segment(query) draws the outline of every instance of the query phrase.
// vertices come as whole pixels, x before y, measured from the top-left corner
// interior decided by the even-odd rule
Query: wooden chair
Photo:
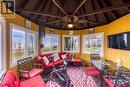
[[[127,74],[125,72],[120,72],[115,70],[115,71],[107,71],[107,74],[104,75],[103,77],[103,79],[108,87],[130,87],[130,84],[129,84],[130,82],[128,81],[128,78],[130,78],[130,72],[128,73],[129,74],[129,77],[127,77]],[[127,78],[127,79],[126,79]]]
[[[43,73],[43,69],[41,64],[37,64],[33,63],[32,57],[28,57],[28,58],[21,59],[17,61],[18,71],[19,71],[20,79],[23,78],[24,78],[28,79],[41,74]],[[37,67],[36,68],[36,66],[37,66]]]
[[[4,77],[0,85],[0,87],[47,87],[44,80],[43,79],[40,75],[37,76],[33,78],[27,80],[21,81],[19,79],[17,75],[11,70],[7,71],[7,72]]]
[[[100,55],[98,54],[90,54],[90,59],[95,59],[100,60]]]

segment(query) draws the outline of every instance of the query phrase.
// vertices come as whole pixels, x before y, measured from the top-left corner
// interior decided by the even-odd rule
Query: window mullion
[[[52,35],[50,33],[51,39],[50,43],[51,41],[51,52],[53,52],[52,48],[53,44],[52,39]]]
[[[28,53],[27,48],[27,32],[25,30],[25,44],[24,48],[25,46],[24,53],[25,51],[24,57],[27,57],[27,51]]]

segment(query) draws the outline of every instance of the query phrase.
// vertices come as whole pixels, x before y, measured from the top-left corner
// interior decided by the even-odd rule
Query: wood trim
[[[130,3],[126,3],[128,4],[118,5],[120,6],[114,6],[101,9],[99,9],[89,13],[78,16],[80,17],[89,16],[102,13],[104,12],[113,11],[111,10],[116,10],[128,7],[130,7]]]
[[[58,18],[62,18],[62,17],[54,15],[48,14],[43,13],[39,11],[29,10],[20,9],[16,9],[16,11],[24,13],[32,14],[37,15],[46,16]]]

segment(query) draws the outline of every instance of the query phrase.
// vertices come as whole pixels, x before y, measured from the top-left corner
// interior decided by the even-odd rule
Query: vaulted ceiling
[[[28,19],[29,20],[38,24],[39,23],[39,19],[43,20],[46,24],[46,26],[51,28],[58,29],[77,29],[75,30],[90,28],[107,24],[129,13],[130,11],[130,0],[15,0],[15,3],[16,13]],[[74,25],[74,27],[72,28],[68,28],[67,25],[69,23],[73,23]]]

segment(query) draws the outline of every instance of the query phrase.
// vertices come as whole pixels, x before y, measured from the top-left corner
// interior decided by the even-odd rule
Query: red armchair
[[[18,69],[20,77],[21,78],[19,79],[24,78],[28,79],[34,77],[38,75],[42,75],[43,72],[42,65],[38,64],[34,64],[32,58],[30,57],[26,58],[25,58],[17,61]],[[41,66],[41,68],[39,67],[40,68],[36,67],[36,65],[39,66]]]
[[[38,76],[37,76],[27,80],[20,82],[19,78],[16,76],[12,70],[11,70],[7,72],[0,86],[1,87],[46,87],[46,85],[44,81],[39,74]]]
[[[87,77],[86,80],[87,78],[86,82],[87,80],[86,84],[88,82],[87,79],[88,81],[88,76],[100,76],[102,74],[97,70],[96,70],[95,66],[90,66],[86,67],[85,75],[86,73]],[[97,78],[97,80],[96,83],[98,80]]]

